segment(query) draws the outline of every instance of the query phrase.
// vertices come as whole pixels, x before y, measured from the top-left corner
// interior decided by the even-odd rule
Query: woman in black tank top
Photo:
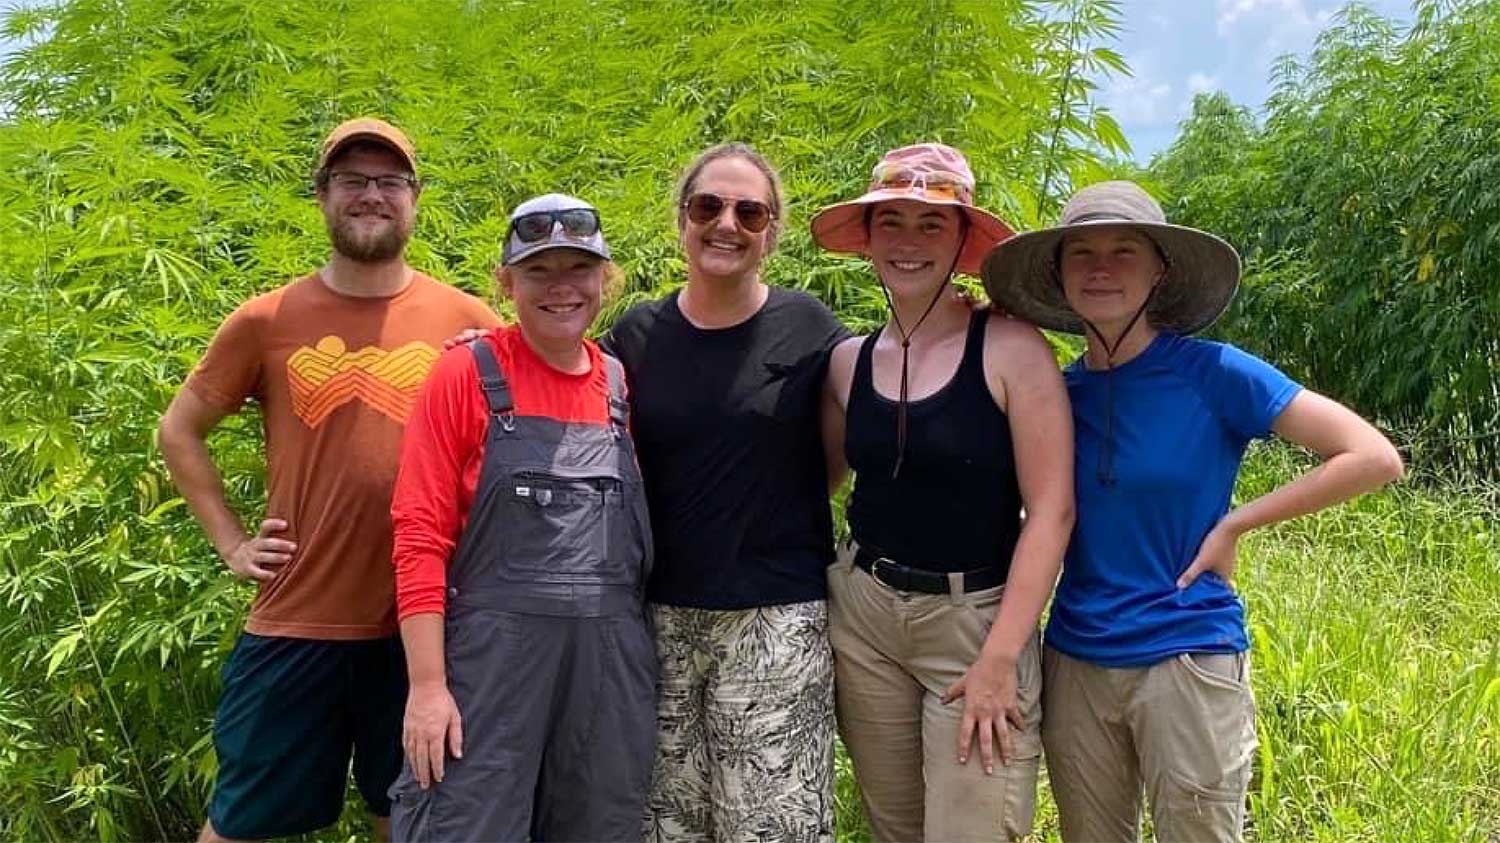
[[[1034,326],[973,309],[947,292],[953,272],[976,274],[986,253],[1013,233],[1002,221],[972,205],[973,177],[961,152],[939,144],[923,144],[891,151],[881,160],[865,196],[821,211],[811,225],[819,246],[870,258],[890,306],[891,321],[873,336],[845,341],[832,354],[824,406],[826,448],[844,455],[856,475],[847,513],[853,540],[829,570],[830,634],[835,654],[837,710],[876,840],[1014,839],[1030,833],[1040,749],[1040,669],[1035,625],[1055,580],[1072,525],[1072,428],[1063,382],[1049,347]]]

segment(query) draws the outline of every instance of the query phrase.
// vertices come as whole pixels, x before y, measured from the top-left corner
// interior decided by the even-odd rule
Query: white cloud
[[[1195,71],[1188,75],[1186,86],[1188,94],[1192,95],[1203,92],[1217,90],[1222,86],[1218,77],[1201,72]]]
[[[1136,71],[1134,76],[1113,76],[1101,92],[1100,102],[1107,107],[1122,127],[1139,128],[1168,125],[1174,125],[1178,117],[1174,105],[1172,84],[1154,78],[1145,64],[1127,58],[1127,63]]]
[[[1278,28],[1290,25],[1296,29],[1317,28],[1331,19],[1332,9],[1308,10],[1306,0],[1218,0],[1217,30],[1221,36],[1227,36],[1241,20],[1266,14],[1276,16]]]

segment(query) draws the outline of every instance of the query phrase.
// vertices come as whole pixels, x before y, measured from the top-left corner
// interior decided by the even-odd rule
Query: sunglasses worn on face
[[[738,199],[733,201],[734,214],[740,226],[750,233],[759,233],[767,227],[774,216],[766,203],[750,199]],[[681,205],[686,211],[688,219],[698,224],[706,224],[717,218],[729,200],[716,194],[708,193],[697,193],[691,197]]]
[[[600,221],[597,211],[583,208],[536,212],[523,215],[511,221],[510,230],[522,243],[535,243],[549,238],[555,225],[560,224],[565,235],[576,238],[586,238],[594,236],[600,229]]]

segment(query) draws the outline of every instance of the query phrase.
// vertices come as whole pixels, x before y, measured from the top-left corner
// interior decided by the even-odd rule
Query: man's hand
[[[296,543],[283,539],[273,538],[271,534],[285,531],[289,527],[285,520],[272,518],[263,520],[257,535],[242,540],[231,552],[224,556],[227,566],[238,576],[263,582],[274,579],[291,559],[297,548]]]
[[[445,772],[445,750],[457,758],[462,758],[462,719],[456,703],[445,684],[414,684],[410,688],[403,726],[403,747],[419,786],[425,790],[434,782],[442,782]]]
[[[487,334],[490,330],[477,328],[467,328],[458,334],[443,341],[442,346],[443,350],[447,350],[460,345],[466,344]]]

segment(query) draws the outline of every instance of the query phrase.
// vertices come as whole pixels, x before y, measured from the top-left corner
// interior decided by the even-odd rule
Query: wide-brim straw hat
[[[1166,273],[1148,306],[1147,316],[1156,328],[1186,335],[1207,328],[1227,308],[1237,289],[1242,264],[1232,245],[1207,232],[1167,223],[1161,206],[1134,182],[1110,180],[1081,189],[1066,203],[1058,226],[1021,234],[998,245],[983,262],[982,279],[988,296],[1012,315],[1048,329],[1083,335],[1085,324],[1065,299],[1057,262],[1060,244],[1067,235],[1097,227],[1125,226],[1139,231],[1156,244],[1166,262]]]
[[[868,256],[868,229],[865,215],[868,206],[894,200],[912,200],[934,205],[955,207],[968,218],[969,226],[954,271],[977,276],[986,255],[999,243],[1015,235],[1012,227],[996,216],[973,205],[974,177],[964,156],[957,150],[944,144],[923,143],[900,148],[886,153],[874,168],[872,180],[866,192],[858,198],[830,206],[818,212],[811,221],[812,238],[820,247],[829,251]]]

